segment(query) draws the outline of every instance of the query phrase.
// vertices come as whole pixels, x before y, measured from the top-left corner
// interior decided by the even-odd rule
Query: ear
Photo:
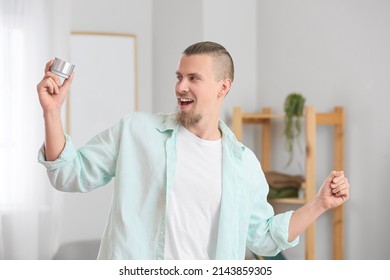
[[[225,97],[227,95],[231,88],[232,84],[232,83],[231,79],[227,78],[222,81],[218,94],[218,97]]]

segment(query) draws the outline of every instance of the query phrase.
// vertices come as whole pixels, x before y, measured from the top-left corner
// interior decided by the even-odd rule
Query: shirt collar
[[[175,113],[171,113],[169,114],[161,115],[162,117],[162,121],[156,127],[156,129],[163,133],[168,132],[177,131],[179,126],[179,125],[176,120],[176,116]]]
[[[234,155],[242,159],[242,155],[245,149],[245,147],[242,143],[238,142],[234,134],[226,124],[221,120],[219,120],[219,127],[222,132],[222,139],[224,143],[230,147]]]

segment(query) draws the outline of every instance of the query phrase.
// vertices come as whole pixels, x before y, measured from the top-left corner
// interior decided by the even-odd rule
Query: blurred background
[[[306,97],[306,105],[312,105],[320,112],[332,111],[335,106],[344,106],[346,116],[345,139],[345,171],[351,183],[351,198],[345,205],[345,223],[344,258],[354,260],[390,259],[390,226],[388,219],[390,188],[390,130],[386,120],[390,113],[386,106],[390,101],[390,2],[385,0],[331,0],[327,1],[243,0],[109,0],[0,0],[0,255],[0,259],[94,258],[108,216],[112,186],[107,186],[87,194],[60,193],[50,186],[44,167],[37,162],[37,153],[44,140],[43,118],[36,91],[36,85],[42,79],[45,63],[56,56],[71,61],[71,31],[135,34],[136,38],[137,110],[149,112],[166,112],[175,110],[176,101],[174,91],[176,65],[182,51],[189,45],[198,41],[209,40],[219,42],[227,48],[235,61],[235,79],[232,90],[226,98],[222,118],[227,124],[231,124],[233,107],[240,106],[244,112],[256,112],[267,106],[277,113],[283,113],[283,101],[290,92],[299,92]],[[332,138],[326,129],[320,129],[317,140],[317,185],[319,186],[332,168]],[[331,214],[327,213],[317,221],[316,259],[332,259]],[[294,174],[302,173],[303,155],[297,156],[296,161],[286,169],[284,164],[287,157],[280,129],[274,132],[272,162],[275,169]],[[246,126],[243,142],[259,155],[260,149],[258,127]],[[301,244],[283,253],[289,259],[304,259],[305,241],[302,235]],[[294,209],[297,205],[275,205],[276,212]],[[64,121],[70,121],[72,112],[64,106]],[[86,114],[76,121],[81,124],[91,121]],[[107,107],[105,113],[117,113],[115,108]],[[106,69],[112,74],[117,69]],[[76,66],[75,84],[78,79]],[[71,91],[71,95],[83,93]],[[107,99],[113,93],[107,92]],[[129,106],[129,113],[135,108]]]

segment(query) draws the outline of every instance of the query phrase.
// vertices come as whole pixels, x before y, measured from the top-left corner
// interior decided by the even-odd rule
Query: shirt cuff
[[[273,233],[273,237],[276,241],[277,244],[280,244],[280,248],[281,250],[285,250],[295,246],[299,243],[299,236],[290,242],[288,242],[288,231],[291,217],[294,212],[295,211],[287,211],[287,212],[280,214],[276,215],[273,222],[271,226],[272,227],[271,232]]]
[[[65,134],[65,144],[64,148],[57,159],[53,161],[47,161],[45,155],[45,146],[44,142],[39,150],[38,157],[38,162],[44,165],[48,170],[52,170],[60,168],[64,166],[75,158],[77,154],[75,147],[74,147],[72,142],[70,136]]]

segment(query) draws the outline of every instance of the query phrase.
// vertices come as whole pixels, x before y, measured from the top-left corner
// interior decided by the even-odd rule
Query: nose
[[[177,81],[176,86],[176,92],[184,93],[189,91],[188,84],[188,82],[184,78],[182,79]]]

